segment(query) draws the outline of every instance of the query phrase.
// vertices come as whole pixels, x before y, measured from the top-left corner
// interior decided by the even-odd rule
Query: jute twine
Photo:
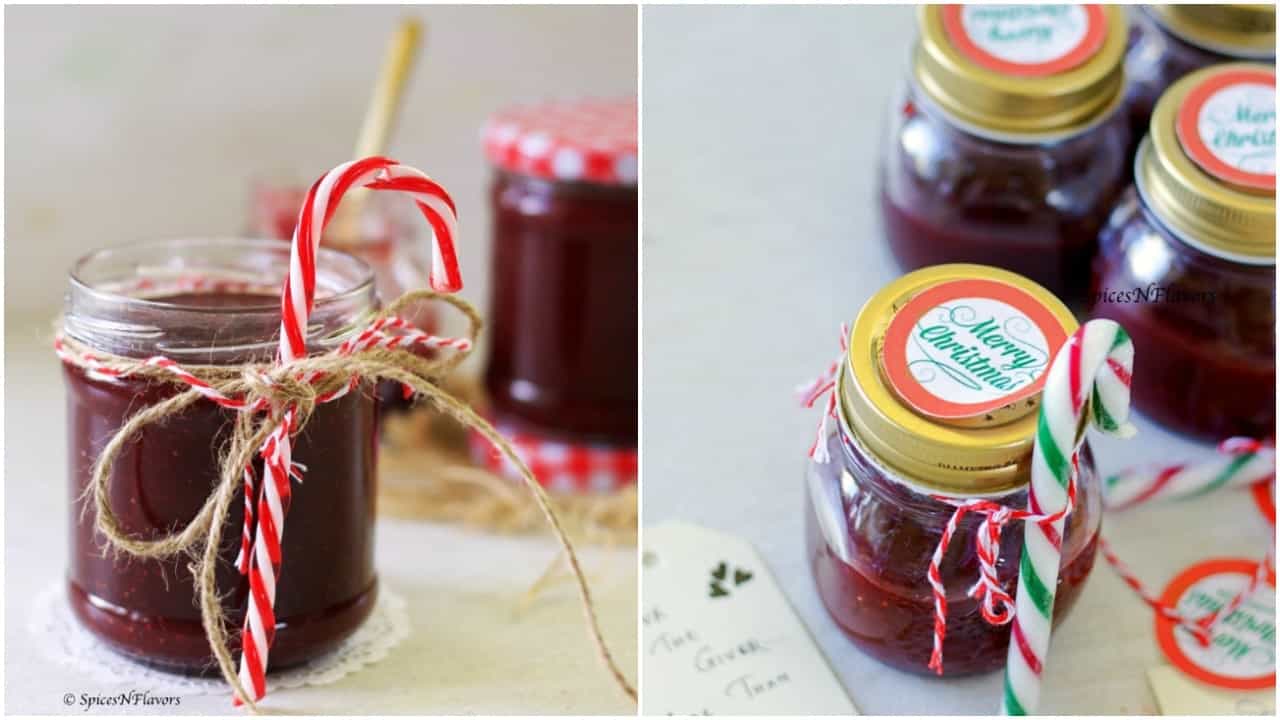
[[[537,532],[544,524],[536,501],[509,478],[474,463],[465,427],[421,404],[385,416],[379,458],[379,510],[404,519],[452,522],[489,532],[516,534]],[[607,547],[628,547],[636,544],[638,520],[638,494],[634,484],[611,492],[575,493],[549,491],[550,498],[570,536],[576,540]],[[483,403],[483,393],[476,379],[455,374],[442,382],[450,393],[476,407]]]
[[[404,384],[446,416],[483,436],[516,467],[540,514],[553,531],[572,570],[589,634],[600,658],[619,687],[634,703],[638,694],[618,666],[604,640],[592,596],[574,548],[549,497],[508,442],[467,404],[441,387],[442,377],[464,360],[469,351],[458,351],[439,358],[423,358],[406,349],[378,347],[357,350],[350,354],[329,353],[308,357],[284,365],[256,363],[228,366],[183,366],[184,370],[223,395],[242,399],[251,406],[263,401],[270,410],[236,412],[230,439],[223,450],[218,483],[194,519],[180,530],[159,539],[143,540],[127,535],[109,501],[109,486],[113,465],[130,440],[146,427],[173,417],[204,398],[202,393],[164,368],[140,360],[101,353],[65,336],[59,340],[69,351],[63,361],[87,369],[95,367],[149,382],[184,385],[189,388],[132,415],[103,448],[81,501],[91,496],[96,513],[95,526],[104,539],[103,555],[113,551],[137,558],[161,560],[188,553],[205,633],[221,673],[238,698],[256,712],[257,708],[240,682],[228,644],[227,610],[217,592],[215,574],[222,537],[233,499],[242,487],[242,475],[270,434],[280,426],[283,408],[295,407],[295,433],[305,425],[323,395],[340,390],[354,380],[391,380]],[[440,300],[459,310],[468,320],[467,336],[474,345],[483,323],[478,312],[465,300],[424,289],[404,294],[370,321],[394,317],[409,305]],[[81,359],[92,356],[93,364]]]

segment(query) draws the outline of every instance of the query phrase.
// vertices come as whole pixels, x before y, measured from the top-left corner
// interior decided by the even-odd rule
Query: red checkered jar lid
[[[515,107],[500,111],[490,118],[483,134],[486,155],[495,166],[507,171],[558,181],[634,187],[638,178],[637,104],[634,99],[565,101]]]

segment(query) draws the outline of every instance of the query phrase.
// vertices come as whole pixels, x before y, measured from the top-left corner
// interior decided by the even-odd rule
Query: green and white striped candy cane
[[[1106,433],[1129,437],[1135,431],[1128,423],[1133,346],[1127,333],[1115,321],[1091,320],[1078,329],[1056,354],[1045,383],[1033,453],[1028,509],[1038,515],[1056,515],[1055,520],[1026,524],[1003,694],[1002,712],[1007,715],[1024,715],[1036,711],[1040,694],[1042,669],[1049,646],[1058,574],[1061,562],[1061,542],[1075,453],[1090,423]]]

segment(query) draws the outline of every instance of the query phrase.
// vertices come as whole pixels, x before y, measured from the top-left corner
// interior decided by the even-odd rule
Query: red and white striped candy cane
[[[455,292],[461,289],[462,283],[455,250],[456,210],[452,200],[442,187],[421,172],[386,158],[373,157],[342,164],[325,174],[309,190],[293,235],[289,272],[282,295],[281,362],[289,362],[306,356],[305,331],[315,300],[316,259],[323,230],[331,219],[342,197],[353,187],[361,186],[376,190],[393,190],[411,195],[433,229],[432,264],[429,279],[432,289],[442,292]]]
[[[1196,462],[1181,463],[1157,468],[1140,467],[1129,469],[1106,478],[1103,485],[1105,506],[1111,511],[1119,511],[1155,501],[1188,499],[1221,489],[1274,481],[1276,465],[1275,441],[1240,437],[1232,437],[1218,444],[1218,457]]]
[[[342,164],[322,176],[308,191],[292,240],[289,273],[282,292],[282,315],[278,362],[284,365],[307,356],[306,331],[315,300],[316,262],[321,236],[346,192],[355,187],[402,192],[411,195],[433,230],[431,288],[441,292],[456,292],[462,285],[455,249],[456,208],[446,191],[422,172],[383,157],[371,157]],[[280,424],[261,450],[265,471],[256,515],[257,531],[249,561],[249,605],[242,634],[242,652],[239,676],[255,702],[266,695],[265,678],[275,626],[274,603],[282,558],[280,548],[290,493],[290,476],[294,473],[291,448],[294,408],[278,408]],[[350,390],[350,385],[326,399],[332,399]],[[385,334],[376,341],[398,343]],[[375,342],[379,329],[364,342]]]

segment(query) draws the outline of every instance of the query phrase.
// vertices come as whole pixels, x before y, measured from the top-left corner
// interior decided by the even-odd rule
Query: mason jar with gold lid
[[[1157,5],[1137,7],[1132,11],[1133,29],[1125,62],[1127,75],[1126,104],[1135,143],[1145,134],[1155,103],[1170,85],[1187,73],[1216,64],[1246,60],[1275,62],[1275,4],[1227,4],[1223,5]]]
[[[1174,430],[1213,440],[1239,434],[1262,438],[1275,435],[1275,74],[1272,66],[1236,62],[1196,71],[1171,86],[1154,108],[1149,133],[1140,146],[1134,168],[1135,185],[1119,202],[1100,240],[1092,302],[1094,315],[1115,319],[1129,330],[1135,346],[1134,404],[1140,411]]]
[[[998,266],[1022,274],[1069,300],[1082,298],[1088,284],[1088,270],[1105,213],[1128,182],[1124,155],[1130,140],[1121,108],[1124,84],[1123,60],[1127,29],[1124,13],[1112,5],[930,5],[919,10],[919,34],[905,87],[893,101],[880,171],[880,192],[884,229],[895,257],[907,270],[948,262],[974,262]]]
[[[1041,393],[1052,356],[1078,326],[1065,305],[1044,288],[1019,275],[988,266],[953,264],[917,270],[889,284],[866,302],[853,323],[835,381],[837,397],[835,431],[820,440],[825,462],[811,461],[807,473],[808,549],[818,591],[831,616],[857,646],[882,662],[910,672],[928,673],[934,634],[934,604],[927,576],[930,559],[955,508],[940,498],[992,500],[1012,508],[1024,508]],[[949,595],[944,674],[951,676],[993,671],[1004,665],[1010,627],[987,624],[977,603],[966,594],[979,577],[974,541],[980,518],[968,515],[960,524],[938,570]],[[1093,565],[1101,516],[1100,488],[1088,446],[1080,451],[1079,502],[1067,521],[1056,611],[1059,618],[1071,608]],[[1021,550],[1021,532],[1009,532],[1002,538],[998,577],[1012,594]]]

